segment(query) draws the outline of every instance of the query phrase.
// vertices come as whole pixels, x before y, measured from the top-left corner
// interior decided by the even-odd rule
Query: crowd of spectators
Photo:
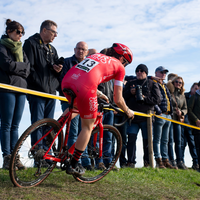
[[[185,93],[183,78],[176,74],[172,73],[168,74],[169,70],[162,66],[155,68],[155,76],[148,76],[148,67],[144,64],[139,64],[135,70],[135,75],[125,77],[123,95],[127,105],[132,110],[144,113],[154,112],[157,116],[153,117],[153,137],[153,151],[157,168],[182,169],[188,169],[185,164],[184,155],[185,147],[188,144],[193,163],[192,168],[199,171],[200,159],[200,131],[170,121],[171,119],[200,127],[200,82],[192,85],[190,91]],[[75,46],[73,55],[62,60],[58,55],[56,50],[51,44],[57,35],[57,24],[50,20],[45,20],[40,27],[40,33],[36,33],[25,40],[22,48],[21,38],[25,33],[24,28],[20,23],[7,19],[6,24],[7,26],[5,32],[0,41],[0,82],[3,83],[47,93],[55,95],[58,90],[60,96],[64,96],[60,86],[63,78],[70,68],[84,60],[87,56],[97,53],[96,49],[88,49],[88,44],[82,41],[78,42]],[[26,97],[29,103],[31,122],[32,123],[44,118],[54,118],[55,104],[55,100],[43,97],[33,95],[29,95],[5,89],[0,89],[0,112],[1,120],[0,139],[3,156],[3,168],[8,170],[12,151],[18,139],[18,129],[22,115]],[[143,161],[144,167],[149,167],[148,136],[147,118],[136,115],[130,124],[126,124],[121,127],[117,127],[121,134],[123,143],[122,150],[119,161],[121,168],[127,167],[134,168],[137,162],[136,155],[136,150],[142,147],[136,147],[137,135],[141,129],[143,141]],[[69,148],[75,142],[80,130],[80,117],[78,116],[72,120],[70,128],[68,144]],[[112,125],[116,122],[123,121],[122,117],[112,111],[108,110],[104,112],[103,123]],[[114,103],[113,98],[113,80],[99,85],[98,90],[102,91],[108,98],[110,102]],[[108,131],[104,136],[104,141],[103,148],[108,152],[113,143]],[[80,162],[80,164],[88,170],[92,170],[90,161],[85,154],[87,154],[87,147]],[[33,145],[42,135],[42,130],[39,130],[30,140]],[[105,169],[107,164],[103,160],[99,160],[96,166],[99,169]],[[70,106],[67,102],[61,101],[61,108],[63,112]],[[25,168],[20,161],[19,156],[16,166],[19,170]],[[104,54],[108,49],[104,49],[100,53]],[[44,144],[40,144],[40,148],[46,148]],[[168,79],[166,84],[165,82],[166,76]],[[107,163],[111,162],[108,158]]]

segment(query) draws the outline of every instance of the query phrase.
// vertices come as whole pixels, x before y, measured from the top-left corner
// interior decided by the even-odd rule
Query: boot
[[[20,155],[17,155],[15,163],[17,168],[20,170],[26,170],[27,169],[22,163],[20,160]]]
[[[9,170],[10,164],[11,155],[10,154],[5,156],[4,155],[3,162],[3,169]]]
[[[173,169],[179,169],[175,166],[172,166],[169,161],[168,159],[163,159],[163,164],[166,168]]]
[[[157,158],[155,159],[156,161],[156,167],[158,168],[165,169],[167,167],[164,166],[162,161],[161,158]]]

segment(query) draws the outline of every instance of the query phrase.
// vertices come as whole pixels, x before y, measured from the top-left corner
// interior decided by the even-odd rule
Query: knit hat
[[[135,74],[139,69],[142,70],[148,75],[148,70],[147,66],[143,64],[140,64],[136,67]]]

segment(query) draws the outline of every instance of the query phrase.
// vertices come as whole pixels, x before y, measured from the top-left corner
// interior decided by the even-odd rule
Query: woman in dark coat
[[[6,22],[7,27],[6,28],[5,35],[2,35],[0,42],[0,83],[7,84],[18,87],[27,88],[27,84],[26,79],[30,72],[30,65],[28,60],[25,54],[22,49],[21,37],[24,35],[24,29],[22,25],[18,22],[7,19]],[[21,119],[24,108],[26,95],[23,93],[16,92],[0,88],[0,97],[1,101],[0,105],[1,127],[1,146],[3,154],[3,169],[9,169],[10,161],[11,154],[13,150],[18,139],[18,129]],[[16,167],[19,169],[24,169],[24,167],[20,161],[19,156],[16,162]]]

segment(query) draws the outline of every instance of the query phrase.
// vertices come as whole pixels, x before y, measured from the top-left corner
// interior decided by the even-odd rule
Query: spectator
[[[59,58],[56,49],[50,44],[57,36],[57,24],[54,22],[49,20],[45,20],[41,25],[40,29],[40,33],[37,33],[30,37],[26,40],[23,47],[25,51],[30,62],[31,68],[31,72],[27,80],[28,82],[28,88],[30,89],[52,94],[56,94],[56,91],[59,85],[59,81],[58,78],[63,66],[60,64],[56,64]],[[57,100],[33,95],[28,95],[27,98],[29,102],[29,106],[31,115],[31,122],[32,124],[37,121],[44,118],[54,118],[55,104]],[[42,130],[41,130],[32,135],[31,141],[32,145],[40,138],[42,137]],[[45,148],[45,144],[41,144],[41,148]]]
[[[173,126],[171,122],[170,128],[169,135],[168,150],[168,154],[171,155],[173,155],[169,157],[174,158],[174,155],[173,157],[174,153],[173,148],[174,140],[173,131],[174,130],[170,130],[173,129],[172,126]],[[169,84],[172,80],[174,77],[178,76],[177,74],[173,73],[169,73],[167,77],[168,83],[166,84]],[[170,160],[170,163],[173,165],[171,166],[177,167],[176,162],[174,159],[172,160]]]
[[[172,98],[173,116],[173,120],[175,120],[179,121],[180,120],[178,119],[187,114],[187,105],[184,93],[185,89],[184,88],[184,82],[182,78],[183,77],[177,76],[170,80],[172,81],[167,83],[167,86],[170,92]],[[187,167],[185,165],[182,160],[181,141],[181,124],[171,123],[170,131],[170,135],[173,136],[175,144],[175,148],[177,167],[180,169],[187,169]],[[170,160],[172,165],[175,166],[173,151],[173,143],[171,144],[170,145],[168,150],[169,158]]]
[[[88,49],[88,53],[87,56],[91,56],[90,55],[98,53],[96,49]]]
[[[177,167],[173,167],[169,162],[168,157],[168,150],[169,130],[171,122],[167,120],[166,120],[156,117],[153,126],[153,146],[154,154],[156,162],[156,166],[159,168],[167,168],[174,169]],[[163,80],[165,80],[168,70],[161,66],[157,68],[156,67],[155,73],[156,77],[160,78],[160,82],[158,82],[158,84],[161,94],[161,102],[159,105],[155,105],[155,108],[156,114],[168,119],[172,119],[171,118],[172,111],[171,96],[167,87]]]
[[[110,160],[111,156],[110,156],[112,152],[110,152],[112,145],[113,141],[112,140],[112,134],[111,134],[108,132],[104,132],[103,148],[103,152],[107,152],[108,155],[105,155],[109,158],[106,161],[104,160],[105,163],[100,159],[97,164],[97,169],[104,170],[112,160]],[[108,97],[110,103],[114,103],[113,98],[113,87],[114,85],[113,80],[110,80],[110,81],[103,83],[102,83],[98,86],[98,90],[100,91]],[[114,112],[111,110],[104,110],[103,119],[103,124],[113,125],[114,121]]]
[[[126,83],[124,91],[124,97],[128,106],[130,109],[144,113],[146,113],[150,110],[154,110],[155,105],[160,103],[160,91],[157,84],[153,80],[149,80],[147,77],[148,73],[148,69],[146,65],[142,64],[139,64],[135,70],[137,79],[130,80]],[[149,164],[148,145],[147,122],[147,121],[146,117],[136,116],[135,117],[132,122],[131,125],[128,125],[127,132],[128,136],[127,151],[128,157],[128,161],[127,166],[131,167],[135,167],[136,159],[136,143],[137,135],[140,128],[142,132],[143,141],[144,158],[144,165],[146,168]]]
[[[167,80],[170,81],[175,77],[179,75],[172,73],[171,73],[169,75],[168,73]]]
[[[188,117],[191,124],[192,125],[199,127],[200,127],[200,89],[198,89],[195,94],[196,95],[191,96],[188,102]],[[196,149],[198,157],[198,164],[200,167],[200,130],[194,129],[192,129],[192,133],[194,136],[195,146],[196,144]],[[198,87],[200,88],[200,82],[199,80]],[[198,169],[197,169],[198,171],[200,170]]]
[[[81,41],[77,43],[75,48],[74,49],[74,53],[76,53],[72,56],[64,59],[63,72],[60,77],[60,85],[62,81],[62,80],[67,72],[75,65],[79,63],[84,60],[88,53],[88,46],[86,42]],[[81,126],[80,116],[79,115],[77,116],[71,120],[69,135],[68,140],[68,144],[67,144],[69,148],[75,143],[79,132],[80,132]],[[88,156],[84,156],[87,150],[86,148],[86,150],[83,154],[81,161],[82,161],[82,165],[89,170],[91,169],[91,164],[87,157]],[[61,107],[63,112],[69,107],[69,103],[65,101],[61,101]],[[64,96],[63,92],[62,91],[60,87],[59,90],[60,96]]]
[[[23,52],[21,38],[24,34],[24,27],[18,22],[7,19],[6,22],[7,27],[6,28],[5,35],[2,35],[0,42],[0,79],[1,83],[7,84],[23,88],[27,88],[27,83],[26,79],[30,72],[30,64],[25,53]],[[4,89],[0,89],[0,96],[1,102],[0,106],[1,126],[1,146],[3,154],[3,169],[9,169],[10,163],[11,154],[17,142],[18,138],[18,129],[21,119],[24,108],[26,95],[24,93],[16,92],[10,90]],[[20,160],[19,155],[16,162],[16,166],[19,170],[21,169],[25,169]]]
[[[182,158],[183,163],[184,161],[184,153],[186,145],[188,144],[190,152],[191,157],[192,155],[193,163],[192,168],[195,170],[199,169],[198,160],[198,156],[196,150],[196,148],[194,140],[194,135],[192,133],[192,129],[190,127],[182,126],[181,127],[181,140]],[[199,89],[198,84],[199,83],[193,83],[192,88],[191,86],[190,92],[186,92],[185,95],[186,101],[188,107],[188,102],[191,96],[194,95],[195,95],[196,91]],[[187,113],[185,116],[184,123],[185,123],[189,124],[188,115]]]

